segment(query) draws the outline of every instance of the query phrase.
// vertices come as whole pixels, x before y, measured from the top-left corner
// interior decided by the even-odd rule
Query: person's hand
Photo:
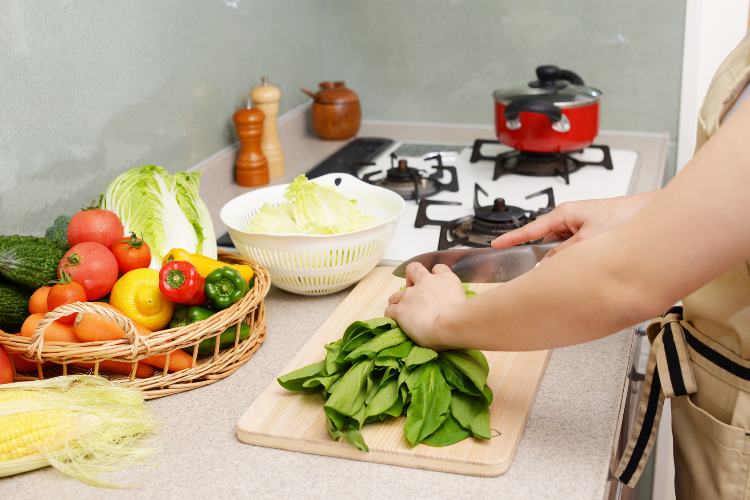
[[[438,337],[437,321],[440,314],[450,307],[467,300],[459,279],[447,266],[440,264],[436,265],[431,273],[422,265],[418,263],[412,263],[406,269],[407,288],[393,294],[389,299],[389,304],[385,311],[385,315],[395,320],[406,334],[420,346],[440,350],[450,347],[443,345]]]
[[[495,248],[505,248],[542,238],[544,242],[551,241],[566,240],[553,248],[544,258],[550,257],[581,240],[610,230],[628,221],[648,204],[656,196],[658,190],[637,195],[609,199],[580,201],[563,203],[548,214],[520,228],[505,234],[492,241],[491,245]]]

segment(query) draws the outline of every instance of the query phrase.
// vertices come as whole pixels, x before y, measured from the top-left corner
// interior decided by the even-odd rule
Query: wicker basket
[[[130,363],[133,369],[130,376],[100,373],[109,379],[141,389],[148,400],[208,385],[230,375],[251,358],[266,337],[266,314],[263,300],[270,288],[270,276],[265,268],[239,255],[219,251],[219,260],[228,263],[250,265],[254,270],[255,286],[241,301],[203,321],[182,327],[159,331],[144,338],[138,334],[131,320],[114,310],[94,303],[76,303],[60,307],[48,313],[30,338],[13,335],[0,331],[0,345],[9,354],[17,354],[37,363],[37,376],[13,372],[17,381],[92,371],[69,364],[75,362],[94,363],[93,374],[99,374],[99,361],[110,360]],[[89,342],[77,344],[44,341],[44,332],[51,322],[73,312],[94,312],[115,321],[124,329],[123,339],[114,341]],[[138,360],[155,355],[167,355],[165,366],[168,366],[170,353],[180,348],[194,355],[192,368],[174,372],[158,369],[153,376],[146,378],[134,378]],[[198,345],[201,341],[217,336],[233,325],[238,326],[234,347],[220,350],[218,340],[213,354],[198,356]],[[238,341],[242,322],[250,327],[250,337]],[[42,362],[53,362],[54,366],[42,367]]]

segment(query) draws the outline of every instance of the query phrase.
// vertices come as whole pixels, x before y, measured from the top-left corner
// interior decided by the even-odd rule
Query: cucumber
[[[25,319],[30,315],[29,310],[29,304],[30,298],[33,292],[15,284],[4,278],[0,274],[0,329],[8,333],[17,333]]]
[[[18,284],[32,289],[36,289],[57,278],[57,268],[61,260],[68,249],[67,244],[43,238],[38,238],[30,236],[0,236],[0,274]]]

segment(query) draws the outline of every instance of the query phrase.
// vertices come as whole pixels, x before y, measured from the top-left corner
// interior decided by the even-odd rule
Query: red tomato
[[[136,269],[149,267],[151,262],[151,252],[149,247],[146,242],[136,236],[135,233],[131,233],[130,239],[124,239],[117,242],[112,246],[112,252],[118,262],[119,272],[123,275],[132,270]]]
[[[69,246],[72,247],[80,243],[87,242],[93,242],[101,244],[109,250],[114,243],[124,236],[124,227],[118,216],[113,212],[107,210],[95,208],[93,209],[89,208],[75,214],[70,221],[68,226],[67,237]]]
[[[0,384],[12,383],[14,378],[13,375],[13,370],[9,356],[5,352],[0,346]]]
[[[74,281],[67,283],[62,283],[54,285],[49,292],[47,300],[47,308],[49,312],[60,306],[70,304],[77,302],[87,302],[87,295],[82,285]],[[63,323],[72,324],[76,317],[77,313],[72,313],[58,319]],[[66,269],[70,267],[68,265]]]
[[[83,287],[88,301],[96,300],[108,294],[117,280],[118,274],[118,267],[117,262],[111,251],[99,243],[91,242],[84,242],[74,246],[63,257],[58,267],[58,278],[62,277],[61,270],[64,266],[65,273],[70,274],[72,281],[78,283]]]

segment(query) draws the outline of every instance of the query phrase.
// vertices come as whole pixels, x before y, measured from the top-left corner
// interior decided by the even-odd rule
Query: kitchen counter
[[[480,478],[304,454],[247,445],[236,440],[235,425],[245,411],[348,294],[349,290],[322,297],[301,297],[272,287],[266,301],[268,312],[268,338],[252,359],[233,375],[209,386],[147,403],[164,421],[160,441],[163,448],[153,467],[132,468],[112,475],[113,482],[143,485],[135,489],[111,490],[90,487],[48,468],[0,480],[0,497],[4,500],[43,498],[86,500],[197,498],[228,499],[251,497],[309,499],[394,498],[557,498],[600,499],[608,497],[610,484],[608,471],[616,438],[633,334],[632,328],[595,342],[553,351],[512,466],[506,474],[495,478]],[[279,129],[287,160],[287,175],[276,183],[286,182],[338,148],[342,144],[322,142],[310,136],[304,109],[282,119]],[[641,160],[632,191],[637,192],[657,188],[661,181],[668,139],[667,135],[603,132],[598,140],[614,147],[638,150]],[[236,149],[226,149],[197,167],[204,172],[200,191],[213,215],[218,235],[224,231],[217,214],[224,202],[248,190],[232,184],[231,171]],[[379,123],[364,123],[360,134],[414,140],[446,140],[469,143],[476,137],[492,138],[492,128]]]

